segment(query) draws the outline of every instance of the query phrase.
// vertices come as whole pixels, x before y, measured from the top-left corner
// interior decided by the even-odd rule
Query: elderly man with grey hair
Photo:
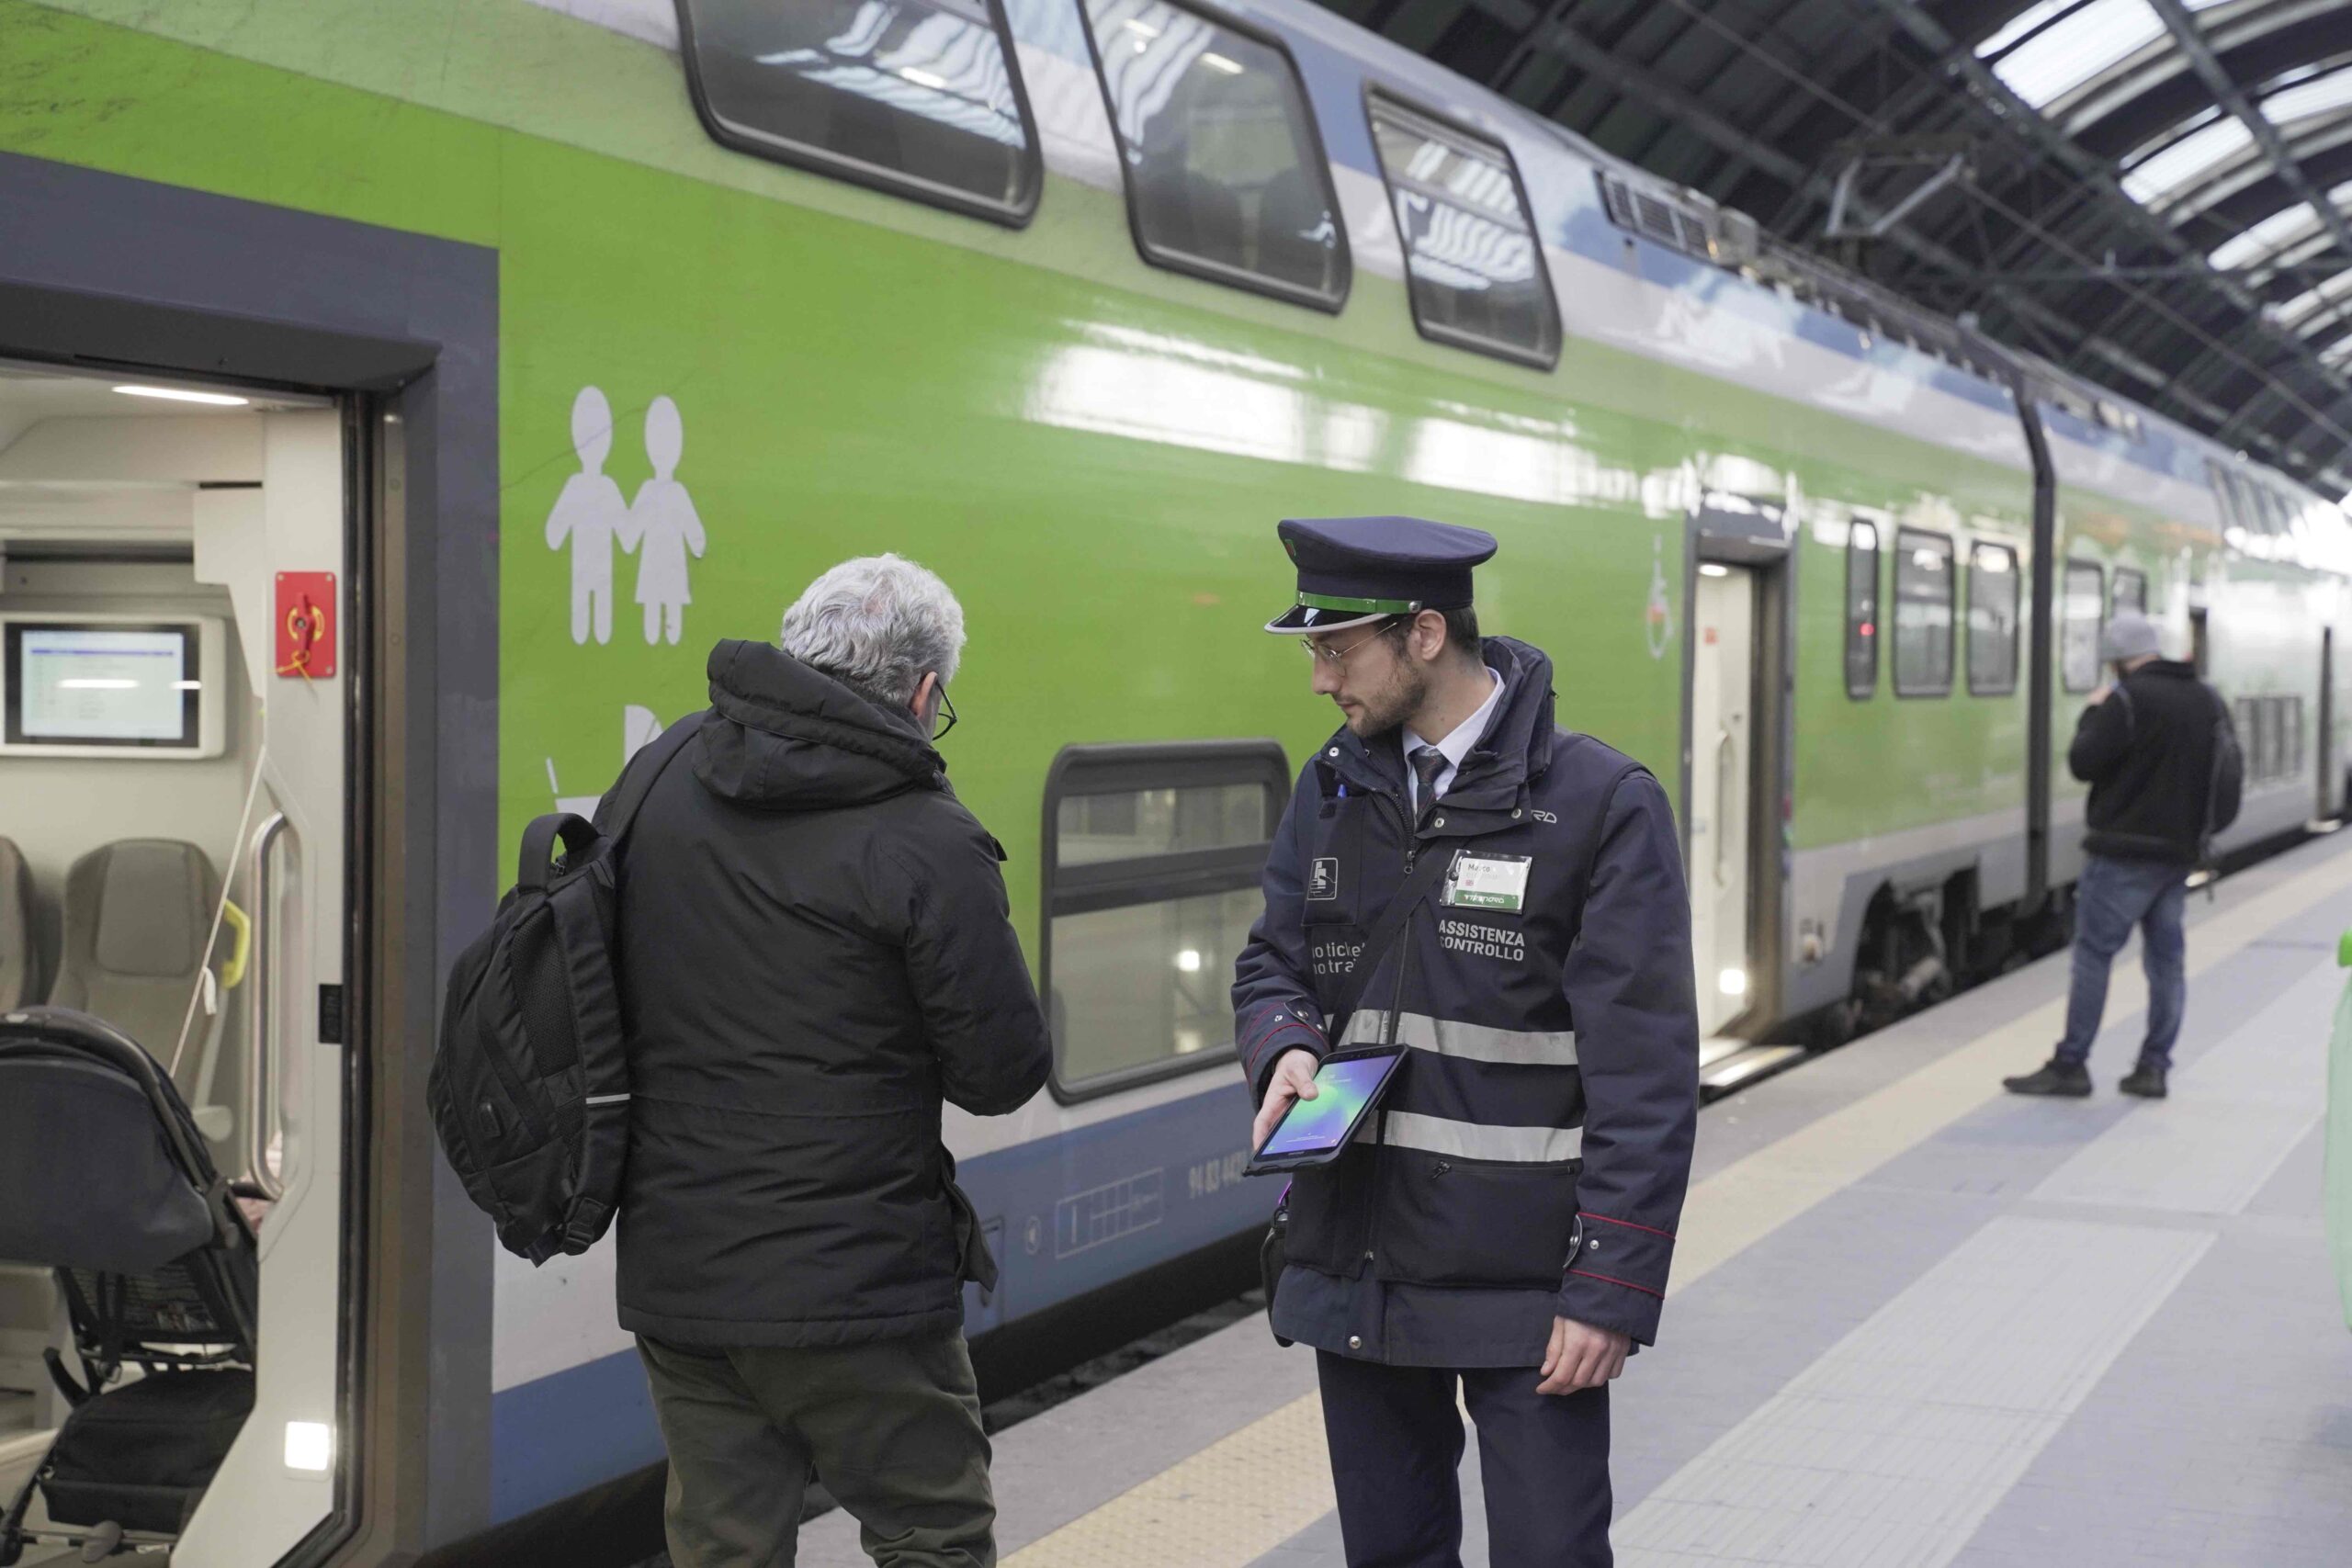
[[[2086,1061],[2102,1020],[2110,966],[2135,926],[2141,931],[2149,995],[2145,1033],[2134,1068],[2118,1086],[2127,1094],[2165,1099],[2171,1052],[2179,1032],[2186,1001],[2184,908],[2187,876],[2209,849],[2211,836],[2234,817],[2240,765],[2225,704],[2188,662],[2164,660],[2156,626],[2139,613],[2119,612],[2101,631],[2099,652],[2115,680],[2092,693],[2067,755],[2071,773],[2091,786],[2086,809],[2086,863],[2075,888],[2075,931],[2065,1032],[2050,1062],[2032,1074],[2004,1080],[2012,1093],[2079,1098],[2093,1092]]]
[[[711,704],[673,765],[657,775],[627,841],[620,874],[621,978],[632,1078],[630,1147],[618,1221],[618,1317],[636,1335],[670,1461],[665,1528],[675,1568],[762,1568],[792,1562],[807,1483],[817,1478],[861,1524],[868,1555],[895,1568],[983,1568],[995,1561],[989,1454],[962,1325],[965,1281],[993,1287],[996,1269],[941,1137],[943,1100],[981,1116],[1014,1111],[1044,1084],[1049,1066],[1048,1032],[1010,921],[998,844],[951,791],[935,740],[954,720],[947,695],[966,638],[961,607],[938,576],[886,554],[846,561],[818,578],[784,615],[780,645],[721,641],[707,661]]]

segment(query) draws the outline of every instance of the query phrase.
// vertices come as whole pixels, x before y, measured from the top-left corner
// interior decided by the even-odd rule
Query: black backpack
[[[618,984],[617,856],[635,816],[664,769],[699,728],[705,715],[697,712],[672,726],[625,773],[604,829],[568,812],[536,818],[523,835],[517,884],[503,898],[489,929],[458,956],[448,977],[440,1039],[427,1082],[427,1100],[442,1147],[473,1202],[492,1217],[500,1244],[536,1265],[558,1254],[583,1253],[605,1233],[617,1205],[626,1154],[629,1092]]]
[[[2244,755],[2226,704],[2210,685],[2206,687],[2216,709],[2211,729],[2212,756],[2201,854],[2210,863],[2213,837],[2235,822],[2241,809],[2244,776]]]

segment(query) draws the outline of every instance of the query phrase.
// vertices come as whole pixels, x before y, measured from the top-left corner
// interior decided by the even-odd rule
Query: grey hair
[[[780,637],[783,650],[840,681],[878,706],[903,707],[910,702],[925,673],[936,671],[943,685],[954,679],[966,637],[963,610],[947,585],[933,572],[894,553],[847,559],[821,574],[784,614]]]

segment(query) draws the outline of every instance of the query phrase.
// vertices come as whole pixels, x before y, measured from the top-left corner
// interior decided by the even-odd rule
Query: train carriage
[[[1554,655],[1562,717],[1645,761],[1678,795],[1690,871],[1711,1080],[1723,1087],[2064,938],[2082,816],[2063,757],[2112,608],[2143,606],[2222,687],[2249,748],[2245,848],[2341,809],[2343,514],[2199,436],[1836,272],[1301,0],[440,1],[426,6],[0,0],[0,1003],[64,1002],[111,1017],[164,1063],[259,1223],[260,1325],[252,1414],[176,1535],[180,1564],[495,1559],[503,1530],[621,1542],[593,1498],[640,1504],[659,1447],[635,1354],[613,1323],[609,1250],[533,1269],[502,1253],[435,1153],[421,1099],[441,976],[488,915],[529,818],[594,800],[632,750],[701,702],[707,646],[771,630],[802,584],[842,556],[889,547],[938,570],[964,599],[972,636],[947,754],[958,792],[1004,843],[1015,918],[1055,1028],[1052,1087],[1015,1116],[944,1126],[1004,1275],[966,1304],[979,1359],[1004,1377],[1119,1320],[1116,1304],[1224,1290],[1272,1193],[1239,1179],[1248,1121],[1225,994],[1266,842],[1293,774],[1328,730],[1295,655],[1256,631],[1284,583],[1271,531],[1279,516],[1415,512],[1493,531],[1482,615]],[[42,1363],[66,1324],[51,1272],[0,1264],[0,1495],[39,1463],[64,1406]],[[29,1172],[0,1201],[44,1201]]]

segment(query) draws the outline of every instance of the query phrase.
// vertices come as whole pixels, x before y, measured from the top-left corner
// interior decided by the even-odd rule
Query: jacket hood
[[[696,778],[713,794],[736,803],[763,809],[807,810],[867,804],[914,788],[944,789],[944,763],[936,750],[921,735],[912,714],[881,709],[836,680],[769,644],[732,638],[716,645],[707,666],[713,713],[696,737],[693,761]]]

